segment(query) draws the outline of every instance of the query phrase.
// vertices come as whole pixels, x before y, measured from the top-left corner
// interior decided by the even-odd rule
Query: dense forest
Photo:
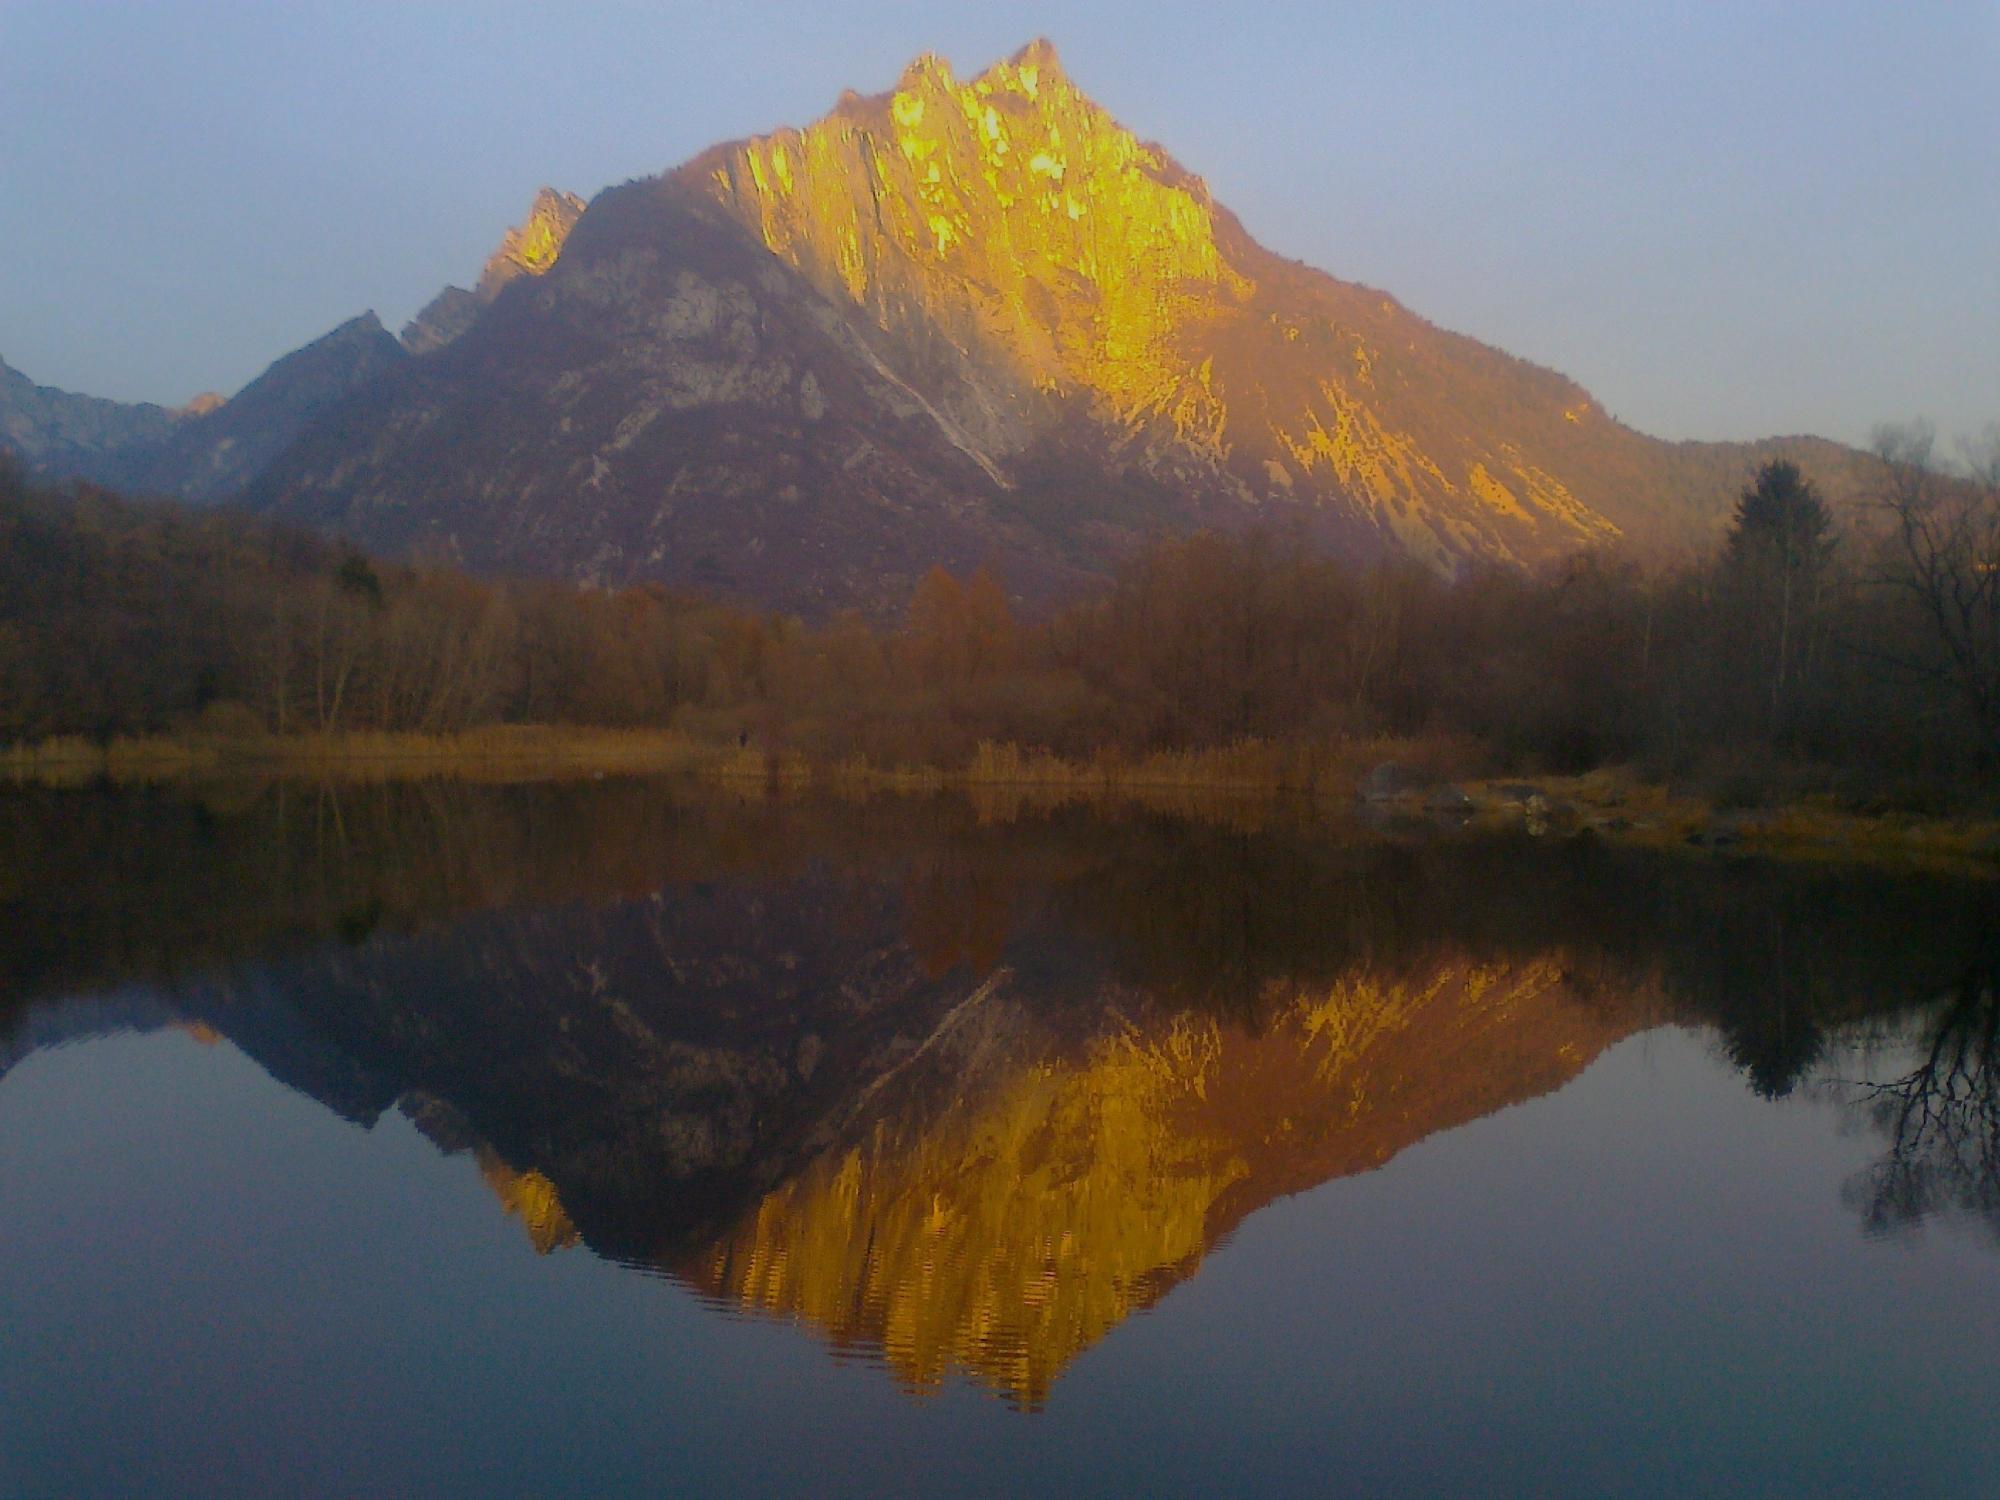
[[[381,562],[335,542],[229,512],[127,500],[87,485],[35,487],[0,458],[0,743],[191,732],[230,737],[378,730],[442,733],[494,722],[677,728],[696,736],[890,764],[960,765],[986,740],[1078,757],[1273,741],[1440,735],[1477,742],[1497,767],[1564,771],[1627,762],[1658,776],[1703,776],[1883,797],[1979,791],[2000,756],[2000,444],[1948,475],[1921,429],[1884,434],[1881,496],[1871,512],[1835,518],[1792,464],[1768,464],[1743,495],[1727,538],[1712,557],[1662,571],[1597,552],[1535,574],[1493,567],[1449,581],[1411,563],[1354,569],[1275,532],[1167,540],[1128,564],[1101,594],[1035,621],[1019,618],[993,576],[929,574],[895,623],[842,615],[816,625],[661,590],[478,578],[449,566]]]

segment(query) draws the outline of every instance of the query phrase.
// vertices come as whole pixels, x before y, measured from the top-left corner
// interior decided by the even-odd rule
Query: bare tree
[[[1936,459],[1934,429],[1922,422],[1878,429],[1874,447],[1887,468],[1882,505],[1889,519],[1895,561],[1884,580],[1908,599],[1923,622],[1929,650],[1902,656],[1897,664],[1959,697],[1991,750],[2000,755],[2000,425],[1978,442],[1965,445],[1967,468],[1963,475],[1948,474]]]
[[[310,643],[316,727],[323,735],[338,732],[349,685],[369,645],[371,616],[382,608],[383,593],[381,581],[370,563],[358,553],[350,555],[331,579],[317,587]]]
[[[1882,1230],[1915,1224],[1940,1213],[1961,1213],[1983,1221],[2000,1234],[2000,1007],[1996,1006],[1995,971],[1988,965],[1969,974],[1929,1015],[1914,1067],[1899,1078],[1862,1085],[1861,1105],[1890,1142],[1885,1157],[1847,1186],[1846,1197],[1860,1209],[1870,1230]]]

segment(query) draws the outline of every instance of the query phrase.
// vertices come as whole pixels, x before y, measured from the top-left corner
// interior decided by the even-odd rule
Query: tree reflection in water
[[[111,1029],[174,1026],[225,1039],[275,1077],[363,1126],[400,1112],[443,1151],[465,1154],[540,1251],[572,1245],[672,1275],[730,1307],[804,1320],[837,1344],[873,1350],[914,1390],[964,1372],[1032,1407],[1079,1352],[1194,1273],[1220,1239],[1273,1199],[1379,1166],[1423,1138],[1564,1086],[1618,1041],[1665,1024],[1700,1029],[1764,1098],[1817,1084],[1860,1036],[1925,1042],[1911,1073],[1858,1094],[1893,1148],[1853,1196],[1875,1227],[1964,1211],[1996,1223],[1993,940],[2000,904],[1993,882],[1701,860],[1573,842],[1362,828],[1295,809],[1213,816],[976,806],[955,798],[856,803],[716,795],[639,782],[531,787],[267,788],[204,801],[128,791],[0,796],[0,1075],[36,1048]]]
[[[1889,1141],[1888,1150],[1871,1168],[1848,1185],[1847,1194],[1872,1233],[1902,1231],[1938,1217],[1957,1216],[1977,1221],[2000,1238],[2000,994],[2000,964],[1989,962],[1973,970],[1907,1030],[1915,1042],[1916,1064],[1897,1078],[1852,1085],[1860,1108]]]

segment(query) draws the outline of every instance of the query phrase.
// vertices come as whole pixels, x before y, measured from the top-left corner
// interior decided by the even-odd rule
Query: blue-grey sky
[[[176,404],[202,389],[235,390],[275,357],[371,306],[395,329],[447,280],[465,284],[542,182],[584,193],[673,165],[711,142],[818,117],[845,87],[884,89],[917,51],[936,50],[970,73],[1040,33],[1054,38],[1074,79],[1136,131],[1167,144],[1270,248],[1393,292],[1420,314],[1577,377],[1616,415],[1662,436],[1738,437],[1809,430],[1860,441],[1876,421],[1927,413],[1950,433],[2000,416],[2000,0],[1489,3],[1379,0],[1105,4],[1084,0],[782,0],[734,5],[630,0],[0,0],[0,356],[46,384]]]

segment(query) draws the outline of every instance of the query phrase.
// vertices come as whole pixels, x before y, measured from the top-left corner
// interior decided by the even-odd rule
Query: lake
[[[7,1496],[811,1493],[2000,1494],[2000,1076],[2000,889],[1986,880],[1741,862],[1355,821],[1275,806],[1098,809],[950,796],[839,802],[620,780],[562,785],[0,789],[0,1488]]]

